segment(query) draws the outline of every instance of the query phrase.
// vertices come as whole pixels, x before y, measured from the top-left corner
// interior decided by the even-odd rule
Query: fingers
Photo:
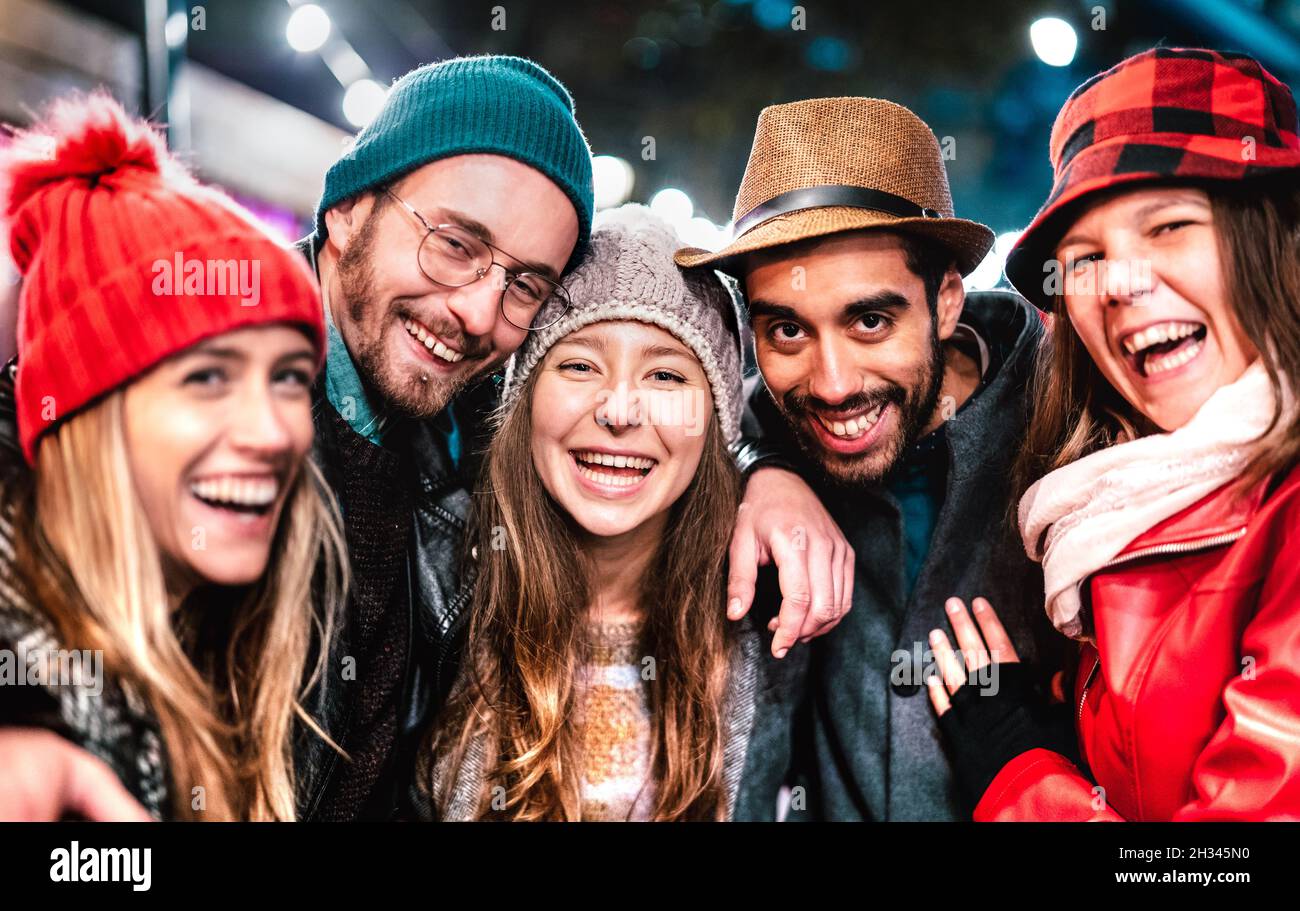
[[[969,673],[989,664],[990,660],[983,638],[961,598],[951,597],[945,603],[945,609],[949,620],[957,639],[957,644]]]
[[[991,604],[984,597],[976,597],[972,603],[972,611],[981,631],[992,661],[996,663],[1018,663],[1018,656],[1011,640]]]
[[[944,686],[949,694],[955,693],[958,688],[966,683],[968,675],[961,662],[953,651],[947,636],[943,631],[935,629],[931,632],[929,640]]]
[[[64,807],[67,812],[75,813],[90,821],[145,822],[153,821],[147,811],[131,796],[114,773],[101,760],[70,744],[66,744],[64,762]]]
[[[820,633],[826,627],[838,619],[838,600],[836,585],[834,542],[823,535],[808,533],[805,547],[801,552],[796,549],[796,554],[806,562],[806,571],[810,586],[810,607],[799,632],[799,639],[805,641]]]
[[[782,597],[777,626],[771,648],[774,658],[783,658],[792,646],[797,642],[805,620],[811,608],[810,584],[807,569],[807,562],[802,556],[807,552],[796,549],[785,535],[777,535],[772,542],[772,554],[778,568],[779,583]]]
[[[951,707],[949,695],[940,678],[937,674],[930,674],[926,679],[926,686],[930,700],[938,716],[943,716]]]
[[[843,552],[841,571],[843,578],[841,611],[840,615],[841,619],[851,611],[853,603],[853,594],[856,564],[854,550],[846,541]]]
[[[832,618],[803,637],[800,641],[805,643],[817,636],[822,635],[837,624],[843,612],[843,586],[844,582],[841,567],[841,548],[838,542],[833,542],[831,547],[830,570],[832,581],[833,595]]]
[[[729,552],[729,574],[727,586],[727,618],[734,621],[743,618],[749,610],[753,601],[759,565],[758,551],[751,516],[752,511],[742,504],[739,510]]]

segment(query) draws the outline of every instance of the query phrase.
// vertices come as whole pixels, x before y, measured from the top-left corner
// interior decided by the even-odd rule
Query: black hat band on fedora
[[[775,217],[806,209],[826,207],[850,207],[877,210],[903,218],[921,217],[928,218],[943,218],[942,214],[936,210],[921,206],[903,197],[881,190],[848,185],[824,185],[787,191],[757,206],[735,222],[734,230],[737,237],[758,224]]]

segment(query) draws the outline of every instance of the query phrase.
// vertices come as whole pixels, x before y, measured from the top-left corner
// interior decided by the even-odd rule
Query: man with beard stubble
[[[1034,310],[1016,294],[991,292],[966,296],[962,280],[984,258],[995,238],[988,227],[955,217],[940,149],[933,132],[907,108],[877,99],[835,97],[779,105],[763,110],[735,207],[736,239],[720,252],[679,250],[680,266],[711,265],[736,277],[745,295],[761,379],[750,391],[745,432],[781,454],[811,482],[857,554],[852,610],[835,635],[813,643],[805,728],[808,743],[801,771],[810,816],[843,820],[945,820],[969,818],[970,799],[959,792],[923,690],[934,663],[927,638],[944,620],[947,599],[983,597],[1008,608],[1001,615],[1022,659],[1054,671],[1055,638],[1043,618],[1041,570],[1026,557],[1009,522],[1009,470],[1026,427],[1026,386],[1044,327]]]

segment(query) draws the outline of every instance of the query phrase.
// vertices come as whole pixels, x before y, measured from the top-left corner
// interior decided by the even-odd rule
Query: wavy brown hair
[[[124,391],[118,390],[67,420],[41,440],[34,473],[18,459],[7,465],[1,487],[14,533],[14,561],[7,580],[51,620],[62,642],[80,649],[103,650],[103,670],[144,698],[160,726],[170,780],[173,816],[180,819],[231,820],[293,820],[296,810],[292,749],[296,721],[329,740],[300,704],[299,695],[320,678],[326,648],[320,647],[314,667],[308,662],[314,643],[327,643],[347,586],[345,548],[334,498],[309,458],[297,472],[280,516],[268,566],[257,585],[239,588],[201,586],[173,614],[166,587],[161,554],[133,485],[124,430]],[[195,809],[194,788],[202,787],[202,808]]]
[[[1281,384],[1300,392],[1300,179],[1289,175],[1199,186],[1209,194],[1227,303],[1258,352],[1274,392],[1276,407],[1264,441],[1244,469],[1237,490],[1241,493],[1273,474],[1291,469],[1300,457],[1300,416],[1283,427]],[[1122,398],[1096,366],[1070,322],[1061,294],[1054,301],[1054,325],[1041,346],[1031,388],[1032,414],[1027,439],[1014,468],[1012,511],[1032,484],[1054,470],[1107,447],[1160,430]]]
[[[488,744],[477,816],[488,820],[580,820],[581,730],[575,723],[576,678],[589,657],[587,609],[592,599],[591,565],[585,558],[572,521],[547,492],[533,463],[531,410],[537,371],[532,371],[517,406],[504,418],[487,452],[474,502],[474,527],[467,539],[475,543],[478,563],[464,672],[429,740],[423,782],[439,810],[446,807],[459,770],[476,741]],[[652,720],[652,772],[656,782],[654,820],[722,820],[729,812],[722,778],[725,729],[723,706],[727,687],[731,634],[724,612],[727,550],[740,500],[740,481],[714,413],[709,421],[702,458],[692,483],[671,508],[668,529],[641,583],[645,654],[654,656],[656,673],[649,685]],[[505,804],[488,800],[494,788],[504,788]],[[430,773],[435,765],[452,771],[436,778]]]

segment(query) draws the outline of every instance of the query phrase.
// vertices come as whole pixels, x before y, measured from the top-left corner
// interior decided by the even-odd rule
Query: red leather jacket
[[[976,821],[1081,821],[1300,820],[1300,470],[1294,470],[1279,484],[1262,483],[1244,498],[1232,498],[1224,487],[1137,537],[1117,558],[1087,580],[1096,644],[1084,643],[1074,690],[1079,742],[1087,774],[1059,754],[1043,749],[1028,750],[1007,764],[992,781],[975,810]]]

